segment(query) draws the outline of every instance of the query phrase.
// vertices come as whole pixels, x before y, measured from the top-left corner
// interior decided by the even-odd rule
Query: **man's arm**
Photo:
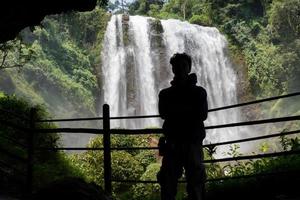
[[[159,93],[159,101],[158,103],[159,113],[162,119],[165,119],[166,115],[166,103],[165,98],[162,91]]]
[[[192,115],[191,117],[196,120],[199,120],[204,121],[207,119],[208,111],[207,94],[205,89],[204,88],[200,88],[197,92],[197,93],[194,98],[195,98],[194,104],[190,106],[192,110],[190,111]]]
[[[201,116],[200,117],[202,121],[205,121],[207,119],[208,113],[208,109],[207,94],[206,90],[203,87],[202,91],[203,91],[201,96],[200,111],[199,111]]]

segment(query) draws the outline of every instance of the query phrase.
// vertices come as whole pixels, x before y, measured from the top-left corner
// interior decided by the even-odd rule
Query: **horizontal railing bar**
[[[46,147],[38,147],[40,148],[36,148],[34,149],[41,150],[54,150],[52,151],[59,150],[104,150],[104,148],[94,148],[78,147],[48,147],[50,148]],[[113,147],[109,149],[112,150],[145,150],[158,149],[158,147],[127,147],[129,148],[125,147]]]
[[[255,159],[264,158],[273,157],[284,156],[289,155],[300,154],[300,150],[296,151],[279,152],[263,154],[250,155],[246,156],[241,156],[235,157],[225,158],[210,160],[204,160],[203,163],[213,163],[224,162],[233,161],[246,160]]]
[[[202,146],[204,147],[210,147],[224,145],[232,144],[236,143],[240,143],[245,142],[258,140],[270,138],[275,137],[281,136],[290,135],[298,133],[300,133],[300,129],[298,130],[291,131],[285,132],[284,132],[273,134],[261,136],[248,138],[244,139],[235,140],[223,142],[216,143],[210,144],[206,144]]]
[[[156,129],[110,129],[110,133],[112,134],[116,134],[133,135],[150,134],[163,133],[163,129],[159,128],[154,128]]]
[[[238,176],[230,177],[225,177],[217,178],[207,179],[206,182],[211,182],[227,180],[239,179],[246,178],[252,178],[264,176],[269,176],[281,174],[288,174],[299,173],[299,171],[280,171],[278,172],[274,172],[264,173],[254,174]],[[146,183],[155,184],[159,182],[155,180],[119,180],[115,179],[111,181],[113,182],[126,183],[143,183],[148,184]],[[178,183],[186,183],[186,180],[179,180]]]
[[[119,183],[143,183],[148,184],[146,183],[154,184],[158,183],[158,181],[152,180],[144,180],[146,181],[140,180],[121,180],[115,179],[113,180],[112,181],[112,182]]]
[[[218,125],[210,126],[206,126],[205,129],[212,129],[223,128],[240,126],[253,125],[282,122],[300,120],[300,115],[296,116],[284,117],[276,118],[259,120],[244,122],[233,123],[227,124]],[[103,134],[103,129],[80,128],[56,128],[54,129],[36,129],[34,130],[38,133],[62,133],[60,132],[69,133],[82,133],[99,134]],[[133,135],[150,134],[163,133],[163,129],[159,128],[154,128],[156,129],[111,129],[110,132],[112,134],[118,134]]]
[[[156,147],[113,147],[109,149],[112,150],[119,151],[130,150],[157,150],[160,148]]]
[[[90,117],[88,118],[80,118],[64,119],[52,119],[40,120],[35,121],[37,122],[59,122],[74,121],[88,121],[99,120],[103,120],[103,117]]]
[[[210,126],[206,126],[205,129],[212,129],[223,128],[241,126],[254,125],[270,123],[276,123],[280,122],[293,121],[300,120],[300,115],[296,116],[284,117],[259,120],[245,122],[241,122],[225,124]],[[39,133],[57,133],[61,132],[70,133],[84,133],[99,134],[103,134],[103,129],[78,128],[58,128],[54,129],[36,129],[35,131]],[[134,135],[149,134],[162,133],[164,129],[158,128],[154,128],[156,129],[111,129],[110,132],[112,134],[117,134]]]
[[[235,127],[240,126],[255,125],[271,123],[276,123],[280,122],[293,121],[300,120],[300,115],[296,115],[298,116],[283,117],[277,118],[265,119],[261,120],[257,120],[245,122],[232,123],[219,125],[207,126],[206,125],[205,129],[216,129],[220,128]]]
[[[159,115],[141,115],[139,116],[126,116],[114,117],[110,117],[111,120],[122,119],[133,119],[148,118],[157,118],[161,116]]]
[[[103,134],[103,129],[99,129],[83,128],[55,128],[51,129],[35,129],[35,132],[38,133],[74,133],[93,134]],[[113,134],[119,134],[138,135],[147,134],[158,133],[162,133],[162,129],[156,128],[158,129],[110,129],[110,133]]]
[[[154,184],[158,183],[158,181],[152,180],[121,180],[113,179],[112,182],[123,183],[150,183]],[[186,181],[177,181],[180,183],[184,183]]]
[[[39,147],[34,149],[41,150],[51,150],[49,151],[53,150],[51,151],[64,150],[102,150],[103,152],[104,148],[96,148],[80,147]]]
[[[206,147],[216,146],[225,145],[236,143],[240,143],[244,142],[257,140],[270,138],[275,137],[300,133],[300,130],[294,130],[296,131],[283,132],[275,134],[268,135],[256,137],[249,138],[237,140],[230,141],[203,145],[204,149]],[[42,147],[44,148],[38,148],[36,149],[43,150],[104,150],[104,148],[95,148],[77,147],[68,147],[60,148],[62,147],[56,148],[46,148]],[[131,150],[157,150],[160,148],[158,147],[111,147],[110,150],[118,151]]]
[[[300,92],[295,92],[297,93],[292,93],[290,94],[273,97],[258,100],[242,103],[226,106],[221,107],[217,108],[209,109],[208,112],[212,112],[222,110],[238,107],[254,104],[260,103],[273,100],[295,96],[296,96],[300,95]],[[151,118],[160,117],[160,115],[142,115],[140,116],[128,116],[112,117],[109,119],[130,119],[137,118],[135,119],[142,118]]]
[[[228,109],[238,107],[254,104],[260,103],[273,100],[295,96],[296,96],[300,95],[300,92],[295,92],[297,93],[292,93],[290,94],[273,97],[258,100],[242,103],[226,106],[210,109],[209,108],[208,112],[214,112],[216,111]],[[141,118],[151,118],[160,117],[160,115],[143,115],[141,116],[129,116],[113,117],[110,119],[124,119]]]
[[[35,129],[35,132],[38,133],[74,133],[91,134],[103,134],[103,129],[99,129],[83,128],[56,128],[52,129]]]
[[[276,152],[275,153],[261,154],[245,156],[234,157],[217,159],[211,160],[204,160],[203,163],[213,163],[222,162],[233,161],[244,160],[255,159],[271,157],[275,157],[289,155],[299,154],[300,153],[299,149],[298,151]],[[60,147],[56,148],[38,148],[36,149],[43,150],[104,150],[104,148],[90,148],[72,147]],[[122,148],[111,148],[111,150],[119,150]],[[124,148],[123,150],[128,150],[128,148]],[[148,146],[147,150],[149,148]]]
[[[104,148],[94,148],[78,147],[41,147],[37,148],[34,149],[38,150],[54,150],[52,151],[61,150],[104,150]],[[112,150],[145,150],[154,149],[158,149],[158,147],[127,147],[129,148],[123,147],[113,147],[109,149]]]
[[[292,93],[285,95],[277,96],[263,99],[242,103],[226,106],[221,107],[217,108],[209,109],[208,112],[212,112],[222,110],[228,109],[236,107],[244,106],[254,104],[260,103],[273,100],[295,96],[296,96],[300,95],[300,92],[294,92],[296,93]],[[51,119],[41,120],[37,120],[37,122],[50,122],[69,121],[79,121],[98,120],[103,120],[103,117],[91,117],[89,118],[82,118],[64,119]],[[112,120],[119,119],[129,119],[148,118],[156,118],[161,116],[159,115],[141,115],[139,116],[125,116],[113,117],[109,118]]]
[[[212,129],[223,128],[239,126],[254,125],[270,123],[274,123],[290,121],[300,120],[300,115],[296,116],[286,117],[284,117],[267,119],[259,120],[244,122],[239,122],[235,123],[225,124],[210,126],[206,126],[205,129]],[[163,133],[163,129],[157,128],[155,129],[111,129],[110,132],[112,134],[118,134],[131,135],[150,134]]]
[[[229,177],[224,177],[211,179],[207,179],[207,182],[211,182],[227,180],[241,179],[246,178],[252,178],[264,176],[269,176],[283,174],[287,174],[291,173],[292,174],[296,172],[299,173],[299,171],[281,171],[277,172],[271,172],[265,173],[253,174],[237,176]]]
[[[264,139],[281,136],[294,134],[299,133],[300,133],[300,129],[298,130],[286,132],[283,132],[275,134],[273,134],[262,136],[249,138],[237,140],[230,141],[217,143],[210,144],[206,144],[202,146],[205,148],[206,146],[207,148],[216,146],[225,145],[236,143],[240,143],[249,141],[253,141],[257,140]],[[127,150],[157,150],[160,148],[156,147],[113,147],[115,148],[111,148],[111,150],[118,150],[122,151]]]
[[[296,96],[300,95],[300,92],[294,92],[296,93],[292,93],[285,95],[277,96],[263,99],[251,101],[243,103],[236,104],[228,106],[221,107],[208,110],[210,111],[208,112],[212,112],[222,110],[229,109],[231,108],[244,106],[254,104],[260,103],[268,101],[276,100],[278,99],[285,98],[289,97]]]
[[[27,162],[27,159],[21,157],[12,153],[7,150],[6,150],[1,147],[0,148],[0,153],[3,153],[12,158],[19,161],[26,162]]]

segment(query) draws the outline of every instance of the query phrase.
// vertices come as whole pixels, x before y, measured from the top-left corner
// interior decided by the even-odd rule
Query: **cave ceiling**
[[[0,4],[0,43],[3,43],[7,41],[15,38],[21,30],[27,27],[32,27],[40,24],[46,15],[57,14],[65,12],[74,11],[90,11],[94,9],[97,3],[97,0],[38,0],[40,1],[32,0],[2,0]]]

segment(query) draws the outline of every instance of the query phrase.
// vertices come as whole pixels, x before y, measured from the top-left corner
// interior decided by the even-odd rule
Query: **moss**
[[[129,28],[129,20],[130,16],[125,14],[123,14],[122,17],[122,22],[123,38],[123,42],[124,46],[128,46],[130,43]]]
[[[160,20],[158,19],[151,19],[147,20],[150,22],[150,28],[151,36],[150,40],[151,44],[151,49],[156,50],[162,49],[164,46],[163,35],[163,31],[164,33],[163,27]]]

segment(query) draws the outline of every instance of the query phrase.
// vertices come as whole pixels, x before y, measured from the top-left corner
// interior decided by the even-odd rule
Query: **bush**
[[[25,132],[21,129],[9,126],[9,124],[16,124],[18,127],[29,128],[29,117],[31,108],[36,109],[36,115],[35,120],[49,118],[49,116],[43,107],[38,105],[34,106],[22,99],[18,98],[15,96],[8,96],[2,93],[0,96],[0,108],[10,112],[0,112],[1,123],[0,126],[0,148],[25,159],[27,158],[27,132]],[[35,190],[53,181],[69,176],[82,176],[77,169],[73,168],[63,152],[59,152],[43,150],[35,150],[33,156],[33,182]],[[23,184],[25,183],[25,176],[27,172],[25,163],[19,162],[4,154],[5,155],[1,155],[1,163],[6,163],[6,165],[11,166],[10,173],[5,173],[8,177],[6,180],[1,178],[0,185],[9,186],[8,182],[15,180],[19,180]],[[60,138],[58,134],[42,134],[36,133],[34,136],[34,148],[44,147],[49,148],[58,147]],[[55,128],[55,125],[51,123],[36,123],[36,128],[40,129],[43,128]],[[15,194],[20,194],[22,192],[24,185],[19,185],[13,184]],[[23,118],[16,117],[15,115],[21,116]],[[7,181],[6,183],[1,181]],[[0,170],[4,168],[0,168]]]
[[[204,26],[211,26],[212,23],[210,17],[206,15],[193,15],[189,20],[190,23],[195,24],[201,25]]]
[[[291,0],[287,1],[276,1],[273,3],[269,12],[269,27],[271,30],[272,36],[276,39],[278,39],[282,42],[290,42],[294,40],[295,39],[300,37],[300,18],[299,14],[300,10],[300,0]]]
[[[160,188],[159,184],[149,184],[149,185],[141,183],[142,184],[136,184],[133,188],[133,198],[137,200],[144,200],[159,199],[160,195]],[[147,169],[141,177],[140,180],[156,180],[156,176],[160,168],[160,164],[158,163],[153,163],[149,165],[148,165]]]

